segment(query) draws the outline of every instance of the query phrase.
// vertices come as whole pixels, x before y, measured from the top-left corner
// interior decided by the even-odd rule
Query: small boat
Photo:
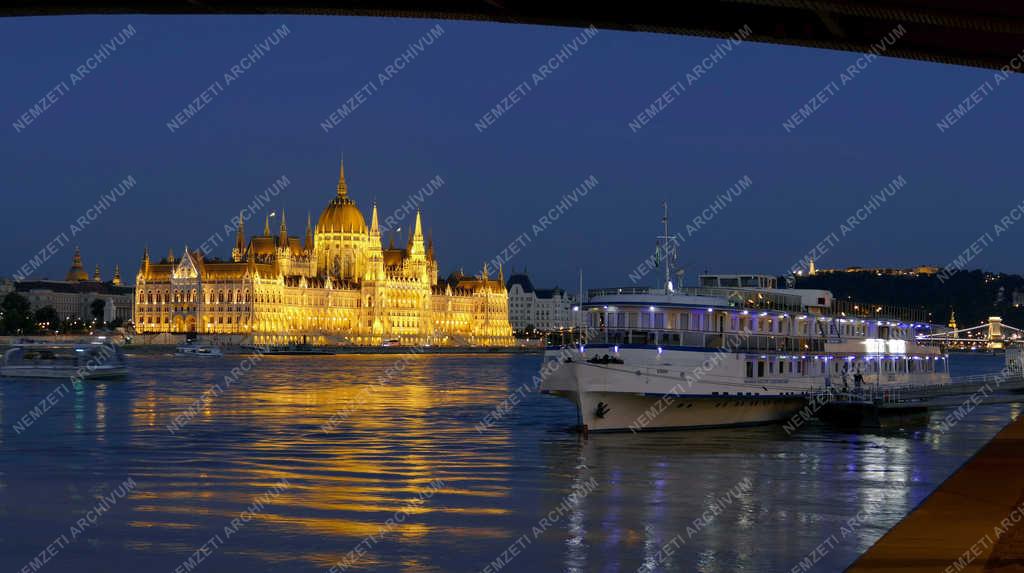
[[[119,346],[108,341],[74,344],[70,343],[64,344],[28,343],[15,345],[4,353],[2,365],[0,365],[0,376],[8,378],[44,378],[48,379],[65,378],[76,380],[110,379],[124,376],[128,373],[124,355]]]
[[[220,349],[214,346],[198,345],[187,345],[177,347],[175,354],[177,356],[190,356],[213,357],[222,357],[223,353]]]
[[[261,349],[259,349],[262,354],[275,355],[320,355],[333,354],[327,349],[306,344],[292,344],[290,345],[272,346]]]

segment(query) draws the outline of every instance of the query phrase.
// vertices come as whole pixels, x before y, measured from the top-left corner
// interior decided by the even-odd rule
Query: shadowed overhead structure
[[[954,1],[948,0],[849,1],[833,0],[697,0],[685,3],[588,3],[577,5],[552,2],[460,0],[420,1],[260,1],[210,0],[199,2],[184,0],[109,0],[74,2],[7,2],[0,6],[0,16],[136,13],[157,14],[262,14],[345,15],[491,21],[513,23],[584,27],[591,25],[607,29],[728,38],[749,24],[752,32],[748,39],[754,41],[860,52],[865,52],[902,23],[907,33],[884,54],[894,57],[999,69],[1011,63],[1024,50],[1024,3],[995,0]]]

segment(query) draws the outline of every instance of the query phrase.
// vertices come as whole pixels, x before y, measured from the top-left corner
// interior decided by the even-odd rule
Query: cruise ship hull
[[[542,392],[568,399],[576,405],[579,426],[589,432],[640,431],[734,427],[778,423],[790,418],[806,405],[805,391],[811,390],[798,387],[779,388],[751,387],[737,391],[735,385],[727,386],[710,376],[705,380],[689,383],[681,382],[669,372],[660,375],[641,372],[626,366],[593,364],[574,361],[550,365],[540,387]]]
[[[779,397],[775,398],[714,398],[677,396],[631,395],[609,392],[596,392],[584,393],[582,403],[578,392],[546,391],[567,398],[577,404],[582,427],[591,432],[640,431],[702,429],[750,426],[779,423],[795,415],[807,402],[802,398]],[[596,415],[600,406],[602,415]]]

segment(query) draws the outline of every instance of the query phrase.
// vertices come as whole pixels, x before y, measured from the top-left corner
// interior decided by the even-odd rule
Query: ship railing
[[[857,388],[842,388],[830,387],[811,392],[808,398],[810,403],[819,407],[828,403],[852,403],[884,405],[903,403],[906,399],[906,387],[900,387],[875,384],[865,384]]]
[[[846,388],[840,389],[834,386],[813,392],[811,397],[816,400],[883,404],[908,403],[926,401],[932,398],[954,396],[967,396],[980,392],[987,394],[1000,390],[1024,390],[1024,374],[1019,371],[1009,371],[951,378],[947,383],[889,384],[866,383],[859,388]]]
[[[677,346],[719,349],[737,352],[784,352],[803,353],[824,352],[827,339],[812,337],[798,337],[783,335],[757,334],[744,332],[715,332],[669,329],[645,328],[591,328],[585,330],[584,343],[594,344],[664,346]],[[559,333],[550,343],[554,345],[571,345],[580,341],[575,333]]]
[[[713,297],[727,300],[730,307],[741,308],[795,312],[803,312],[802,298],[798,295],[759,289],[736,287],[701,287],[677,287],[670,293],[675,295]],[[612,297],[638,295],[665,295],[665,290],[648,287],[637,287],[621,287],[589,289],[587,293],[589,302],[597,297],[612,296]]]

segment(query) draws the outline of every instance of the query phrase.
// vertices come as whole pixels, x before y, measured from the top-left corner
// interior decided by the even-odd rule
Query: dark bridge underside
[[[158,14],[265,14],[348,15],[467,20],[582,27],[590,25],[608,29],[717,37],[729,37],[748,24],[753,32],[748,39],[762,42],[864,52],[902,23],[907,33],[884,53],[895,57],[990,68],[1002,68],[1024,49],[1024,3],[1019,0],[889,0],[876,2],[828,0],[672,0],[631,4],[593,1],[577,5],[550,0],[544,2],[507,0],[475,1],[470,0],[336,1],[133,0],[30,2],[14,0],[0,4],[0,16],[137,13]]]

